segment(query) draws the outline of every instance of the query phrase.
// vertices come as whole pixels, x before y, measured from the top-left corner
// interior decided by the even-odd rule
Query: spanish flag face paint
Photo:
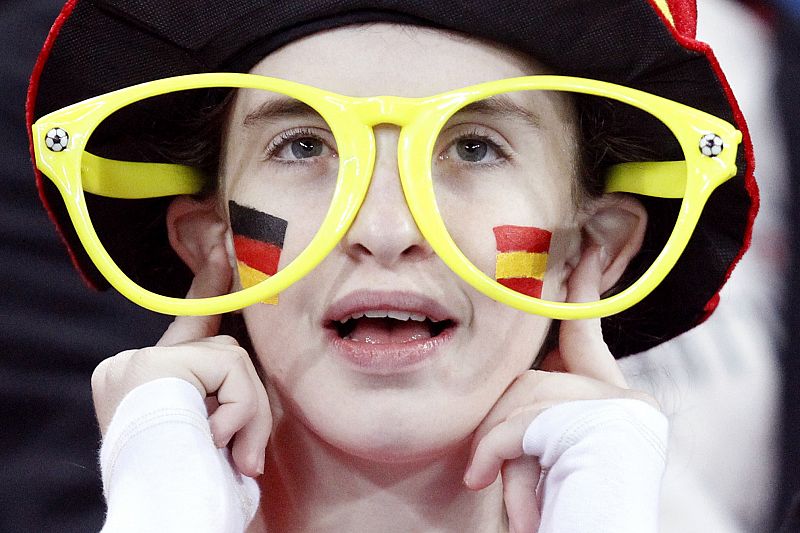
[[[239,275],[242,287],[246,289],[268,278],[277,272],[287,226],[287,221],[249,207],[242,206],[233,201],[229,201],[229,210],[231,227]],[[262,302],[270,304],[278,304],[278,295]]]
[[[501,284],[518,292],[541,299],[544,278],[552,235],[550,231],[534,227],[506,225],[493,228],[497,246],[496,269],[495,279]]]

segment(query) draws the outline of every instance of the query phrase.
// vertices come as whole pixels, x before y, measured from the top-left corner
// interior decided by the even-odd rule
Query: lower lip
[[[451,326],[443,331],[437,336],[422,340],[411,341],[400,343],[371,343],[354,341],[341,338],[334,330],[327,330],[328,341],[334,347],[334,352],[362,372],[372,374],[385,375],[411,371],[417,369],[434,357],[442,346],[452,340],[455,327]]]

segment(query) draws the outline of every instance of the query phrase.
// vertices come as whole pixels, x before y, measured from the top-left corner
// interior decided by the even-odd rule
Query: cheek
[[[471,378],[475,388],[482,388],[481,379],[485,379],[488,386],[495,389],[502,386],[501,391],[519,374],[530,368],[546,335],[551,320],[540,316],[525,313],[485,298],[476,308],[475,335],[475,346],[470,350],[470,354],[475,360]]]
[[[243,160],[238,163],[227,161],[223,181],[226,185],[226,194],[230,204],[238,204],[259,213],[261,217],[280,222],[283,226],[274,230],[280,237],[280,261],[276,267],[276,271],[284,268],[295,259],[306,249],[322,225],[331,203],[336,177],[320,176],[312,180],[303,180],[302,172],[295,170],[282,170],[281,164],[267,165],[258,160],[251,161],[242,156]],[[274,224],[261,224],[260,226],[273,228]],[[234,158],[238,152],[234,152],[229,158]],[[233,215],[230,222],[235,222]]]
[[[306,341],[310,319],[307,313],[296,305],[297,299],[293,298],[295,289],[291,286],[287,291],[278,295],[277,305],[256,304],[243,310],[248,333],[256,356],[270,381],[277,382],[292,382],[301,378],[316,355],[315,351],[317,347]]]

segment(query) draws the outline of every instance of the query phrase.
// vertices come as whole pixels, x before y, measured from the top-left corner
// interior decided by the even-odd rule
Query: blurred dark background
[[[781,351],[781,364],[783,375],[783,396],[781,453],[782,459],[781,477],[778,481],[779,491],[779,509],[791,509],[785,512],[784,532],[800,532],[800,311],[800,225],[800,157],[800,63],[800,0],[773,0],[768,3],[776,10],[773,14],[773,24],[777,54],[776,94],[778,103],[782,129],[785,138],[787,165],[787,178],[786,223],[788,239],[788,262],[786,270],[787,287],[783,300],[783,313],[786,338]]]
[[[143,311],[114,293],[97,293],[86,288],[72,267],[67,254],[38,199],[28,148],[24,111],[28,79],[48,31],[64,3],[60,0],[0,0],[0,229],[0,436],[0,532],[77,532],[98,531],[102,525],[104,508],[96,458],[99,438],[91,401],[90,379],[93,368],[101,360],[122,350],[154,343],[170,319]]]

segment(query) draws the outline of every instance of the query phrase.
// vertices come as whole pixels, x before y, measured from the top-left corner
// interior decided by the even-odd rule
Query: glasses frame
[[[201,73],[162,79],[132,86],[79,102],[41,117],[31,128],[37,168],[54,183],[62,196],[78,236],[92,261],[113,287],[130,300],[150,310],[172,315],[203,315],[230,312],[270,298],[304,277],[329,254],[350,228],[368,192],[375,160],[374,125],[387,123],[399,126],[398,169],[406,203],[422,235],[441,259],[456,274],[486,296],[520,310],[557,319],[581,319],[608,316],[630,307],[650,293],[666,276],[681,255],[713,190],[736,174],[736,153],[743,134],[728,122],[704,112],[652,94],[607,82],[566,76],[529,76],[487,82],[427,97],[415,98],[391,96],[351,97],[286,80],[244,73]],[[439,132],[453,114],[466,105],[497,94],[525,90],[555,90],[606,97],[635,107],[658,117],[673,134],[683,149],[685,161],[626,163],[615,165],[607,175],[606,192],[627,192],[667,198],[682,198],[676,224],[665,246],[645,273],[624,291],[594,302],[557,302],[541,300],[509,289],[479,270],[463,254],[446,229],[435,200],[431,169],[434,145]],[[176,91],[219,87],[264,90],[294,98],[310,106],[327,122],[336,141],[340,164],[332,203],[319,229],[305,250],[281,270],[258,285],[229,294],[199,299],[183,299],[156,294],[134,283],[113,261],[93,228],[83,191],[119,198],[147,198],[180,194],[195,194],[203,190],[206,178],[187,166],[157,163],[137,163],[104,159],[84,151],[93,130],[110,114],[136,101]],[[46,144],[46,134],[57,127],[69,133],[68,143],[62,151],[52,151]],[[701,138],[710,134],[721,138],[723,151],[716,156],[704,155],[700,149]]]

